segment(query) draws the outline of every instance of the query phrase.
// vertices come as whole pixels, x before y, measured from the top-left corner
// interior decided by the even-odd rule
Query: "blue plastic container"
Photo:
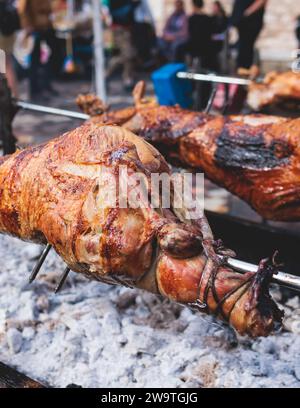
[[[187,72],[187,68],[185,64],[179,63],[172,63],[164,66],[157,70],[152,74],[152,78],[154,85],[155,93],[160,105],[164,105],[171,106],[178,104],[183,108],[191,108],[193,103],[192,96],[192,86],[191,81],[177,78],[177,73],[181,71]]]

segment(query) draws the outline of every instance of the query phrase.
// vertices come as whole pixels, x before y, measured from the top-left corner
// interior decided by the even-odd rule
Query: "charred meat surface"
[[[250,204],[256,211],[266,219],[291,221],[300,219],[300,148],[298,131],[300,124],[300,120],[273,119],[273,124],[258,116],[236,117],[227,118],[219,117],[200,128],[181,140],[180,157],[191,166],[198,168],[202,168],[208,178],[227,189]]]
[[[204,215],[195,220],[187,220],[173,209],[154,208],[147,203],[135,209],[132,205],[121,209],[120,196],[112,206],[110,199],[111,179],[120,182],[120,165],[126,166],[129,172],[139,172],[148,180],[152,173],[169,172],[169,167],[159,152],[146,142],[125,129],[114,126],[105,126],[89,123],[42,146],[27,149],[5,158],[0,165],[0,232],[18,237],[24,240],[51,244],[71,269],[90,278],[108,283],[138,287],[216,316],[232,325],[240,334],[253,337],[269,335],[281,322],[282,315],[269,294],[269,282],[277,268],[272,261],[265,260],[261,264],[257,273],[240,274],[225,266],[224,257],[233,254],[214,239]],[[129,192],[136,187],[126,180]]]

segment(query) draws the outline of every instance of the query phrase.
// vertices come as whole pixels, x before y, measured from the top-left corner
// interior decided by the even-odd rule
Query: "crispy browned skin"
[[[201,168],[210,179],[232,192],[247,202],[261,215],[266,219],[285,221],[300,221],[300,119],[290,120],[276,118],[248,116],[243,117],[218,117],[181,140],[180,149],[180,158],[193,167]]]
[[[267,75],[266,76],[263,83],[261,84],[254,82],[249,86],[249,89],[247,99],[248,104],[253,110],[258,111],[267,106],[271,105],[275,105],[281,102],[290,101],[298,101],[300,104],[300,73],[297,73],[290,71],[282,73],[272,72]]]
[[[161,155],[149,144],[126,130],[115,126],[101,126],[87,124],[47,144],[19,152],[2,160],[0,167],[0,232],[13,235],[22,239],[42,243],[50,243],[71,269],[90,278],[109,283],[119,283],[145,289],[186,305],[194,307],[227,321],[240,333],[254,337],[268,335],[281,320],[282,315],[268,293],[268,286],[276,267],[268,261],[262,262],[257,274],[249,273],[243,276],[224,266],[223,256],[231,253],[214,241],[205,217],[188,224],[181,215],[179,219],[172,210],[153,209],[147,205],[143,208],[122,208],[111,206],[108,199],[110,184],[105,174],[115,178],[119,175],[119,165],[126,165],[130,172],[140,171],[148,180],[152,172],[168,172],[169,168]],[[129,182],[128,191],[133,187]]]
[[[81,94],[77,97],[76,102],[79,108],[85,113],[91,116],[90,121],[99,124],[113,124],[122,126],[133,118],[138,112],[147,108],[153,108],[158,106],[154,99],[144,97],[145,89],[145,85],[144,81],[138,82],[133,91],[134,106],[114,111],[110,110],[109,106],[105,105],[98,97],[93,94]]]
[[[122,126],[141,136],[155,146],[167,159],[183,166],[192,167],[205,172],[206,176],[219,185],[226,188],[232,193],[243,199],[263,217],[267,219],[281,221],[300,221],[300,119],[288,119],[264,115],[254,115],[230,117],[216,117],[209,115],[185,110],[178,107],[171,107],[139,104],[134,115],[123,122]],[[119,116],[121,112],[110,112],[110,121]],[[93,118],[95,122],[103,122],[103,115]]]

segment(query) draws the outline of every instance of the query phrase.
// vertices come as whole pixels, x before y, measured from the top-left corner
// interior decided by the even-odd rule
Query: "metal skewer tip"
[[[55,289],[55,294],[57,294],[62,288],[70,272],[71,271],[69,267],[66,267],[65,271],[64,271],[62,276],[58,284]]]
[[[284,287],[295,290],[295,291],[300,292],[300,277],[289,274],[283,272],[279,272],[272,277],[272,282]],[[252,272],[256,273],[258,269],[257,265],[250,264],[236,259],[229,258],[227,261],[227,265],[238,271],[242,273]]]
[[[33,269],[29,278],[29,283],[32,283],[35,279],[39,272],[48,254],[52,247],[50,244],[47,244],[47,245],[44,249],[38,261]]]

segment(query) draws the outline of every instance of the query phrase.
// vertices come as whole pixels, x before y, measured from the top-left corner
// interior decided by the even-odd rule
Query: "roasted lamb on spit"
[[[271,116],[261,115],[218,117],[202,113],[194,112],[175,107],[159,106],[152,100],[148,100],[143,98],[144,88],[143,83],[138,83],[134,92],[135,106],[118,111],[107,111],[98,99],[91,95],[78,97],[78,104],[87,113],[94,115],[90,121],[97,123],[115,123],[122,126],[140,136],[157,147],[168,160],[176,159],[183,167],[191,167],[203,170],[207,177],[217,184],[244,200],[265,219],[281,221],[300,221],[300,119],[288,119]]]
[[[229,323],[240,334],[255,337],[268,335],[282,321],[282,313],[269,295],[268,286],[276,268],[274,260],[265,260],[260,263],[257,273],[250,272],[244,275],[238,273],[226,266],[226,257],[232,254],[222,246],[221,242],[215,241],[204,215],[194,220],[187,220],[185,209],[165,209],[160,206],[156,209],[151,206],[121,208],[117,198],[115,207],[110,204],[110,186],[107,175],[117,180],[120,174],[120,165],[125,166],[129,172],[139,172],[148,180],[152,173],[169,173],[169,167],[157,150],[142,139],[123,128],[89,123],[43,145],[26,149],[0,159],[0,232],[41,244],[50,243],[71,269],[90,278],[112,284],[122,284],[143,289],[215,316]],[[135,187],[128,182],[129,191]]]
[[[297,73],[290,71],[282,73],[272,72],[265,76],[263,83],[252,82],[249,87],[247,99],[247,105],[255,111],[259,111],[268,106],[286,102],[296,102],[300,105],[300,73]]]

